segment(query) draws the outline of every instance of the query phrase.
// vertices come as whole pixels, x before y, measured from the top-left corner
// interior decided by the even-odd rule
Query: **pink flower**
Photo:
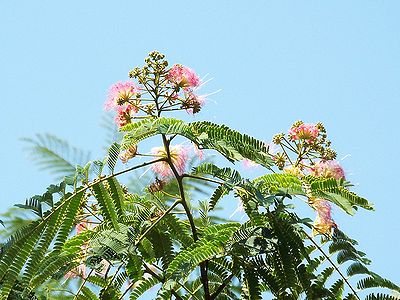
[[[259,167],[260,165],[251,160],[246,158],[242,160],[243,167],[246,169],[250,169]]]
[[[200,78],[196,75],[194,71],[187,67],[179,64],[176,64],[172,66],[167,75],[167,79],[171,82],[181,87],[187,88],[191,88],[198,87],[200,84]]]
[[[188,113],[194,115],[192,114],[198,113],[201,109],[205,102],[205,96],[199,95],[194,94],[192,91],[188,91],[186,94],[185,92],[186,98],[183,102],[182,107],[185,108]]]
[[[323,199],[321,199],[317,198],[317,199],[312,200],[311,205],[316,211],[317,212],[317,216],[314,222],[313,227],[313,233],[314,235],[321,234],[330,234],[332,230],[332,229],[337,227],[337,225],[333,220],[331,216],[331,207],[329,202]]]
[[[139,88],[132,82],[131,81],[128,81],[124,82],[120,82],[116,83],[110,87],[108,96],[104,106],[106,110],[111,110],[116,108],[119,104],[118,105],[118,100],[124,100],[126,101],[133,97],[135,94],[139,92]]]
[[[136,156],[137,152],[137,145],[133,145],[129,147],[125,152],[120,154],[119,157],[121,159],[122,163],[126,164],[129,160]]]
[[[199,148],[197,145],[198,144],[193,143],[193,150],[195,154],[199,159],[199,160],[203,160],[204,154],[205,153],[201,150]]]
[[[185,169],[186,162],[188,158],[188,149],[181,145],[177,145],[173,146],[170,146],[170,154],[172,163],[180,176],[184,173]],[[161,162],[154,163],[151,168],[154,172],[162,177],[167,177],[175,175],[169,165],[166,161],[159,161]],[[163,158],[167,158],[167,154],[164,147],[154,147],[150,152],[158,157]]]
[[[289,136],[291,140],[306,140],[307,142],[311,142],[315,140],[318,136],[319,134],[319,130],[315,125],[311,124],[305,124],[303,123],[295,127],[292,127],[289,131]]]
[[[311,170],[312,171],[312,175],[317,176],[325,177],[326,178],[345,179],[345,174],[343,169],[337,161],[333,160],[330,160],[326,161],[321,161],[316,163]]]
[[[128,104],[128,105],[117,106],[116,109],[117,113],[114,120],[118,127],[121,127],[131,123],[131,120],[134,114],[138,112],[138,108]]]
[[[83,231],[89,228],[88,223],[89,222],[85,219],[83,220],[75,226],[76,232],[76,234],[80,234]]]

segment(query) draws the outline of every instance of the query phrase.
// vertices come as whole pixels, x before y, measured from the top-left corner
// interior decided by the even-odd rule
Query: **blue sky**
[[[107,89],[113,82],[126,79],[131,68],[142,63],[148,52],[155,49],[165,53],[171,62],[179,62],[192,67],[200,75],[208,74],[214,79],[203,88],[205,92],[223,90],[212,96],[199,119],[210,119],[267,141],[274,133],[284,131],[298,118],[308,122],[324,121],[332,141],[347,172],[347,177],[356,184],[355,190],[376,204],[376,212],[360,212],[352,219],[336,209],[334,217],[341,228],[360,241],[360,246],[374,262],[373,269],[399,283],[400,261],[395,257],[400,253],[399,220],[400,201],[396,192],[400,184],[398,155],[400,144],[398,136],[399,125],[398,121],[400,92],[400,22],[398,16],[400,1],[213,1],[202,1],[0,1],[0,74],[1,106],[0,133],[2,137],[0,156],[2,171],[0,182],[0,211],[35,194],[42,193],[52,179],[46,172],[39,172],[29,159],[20,138],[48,132],[65,139],[80,148],[90,150],[95,158],[102,154],[106,132],[100,126]]]

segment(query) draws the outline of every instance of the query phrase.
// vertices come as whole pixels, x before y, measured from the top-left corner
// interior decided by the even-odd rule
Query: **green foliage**
[[[68,142],[50,134],[46,134],[42,135],[38,134],[35,139],[28,138],[24,138],[23,141],[27,142],[30,146],[29,150],[31,158],[40,168],[49,170],[53,174],[57,175],[59,179],[65,176],[71,175],[75,173],[75,165],[81,165],[88,161],[90,156],[90,153],[82,151],[77,148],[70,146]]]
[[[36,140],[28,140],[37,163],[66,178],[58,185],[51,185],[44,194],[33,196],[17,207],[32,213],[28,219],[15,221],[8,214],[5,224],[16,227],[1,231],[3,239],[0,257],[0,299],[138,299],[155,287],[155,299],[216,300],[261,299],[268,294],[273,299],[360,299],[360,290],[368,294],[365,299],[399,299],[382,292],[400,292],[398,285],[369,270],[370,261],[364,252],[357,249],[357,242],[338,230],[330,215],[328,201],[353,216],[358,208],[373,210],[372,204],[349,189],[350,183],[327,172],[313,172],[309,171],[335,156],[322,124],[305,126],[296,137],[287,139],[282,133],[273,139],[283,152],[272,154],[264,142],[223,125],[202,121],[188,123],[172,118],[163,117],[162,113],[182,109],[197,113],[202,107],[193,96],[194,91],[185,78],[171,81],[164,56],[152,51],[143,69],[134,69],[131,74],[141,85],[140,93],[122,94],[115,105],[130,104],[138,115],[123,115],[127,124],[120,129],[124,134],[121,144],[113,139],[104,159],[86,163],[86,155],[62,140],[50,135],[38,135]],[[187,163],[185,153],[171,153],[171,143],[176,136],[187,139],[201,150],[211,150],[220,154],[232,163],[246,159],[263,166],[266,174],[254,179],[245,178],[233,166],[219,167],[209,162],[191,161],[191,172],[186,172],[178,165]],[[147,159],[120,171],[118,162],[122,150],[135,149],[138,144],[158,135],[165,150],[162,167],[168,167],[174,175],[169,177],[164,174],[139,175],[133,171],[151,167],[157,158],[143,151],[128,153],[132,162],[139,157]],[[240,222],[229,221],[216,213],[221,198],[231,193],[242,202],[246,219]],[[312,225],[310,218],[300,216],[295,209],[298,200],[306,201],[316,212],[318,217]],[[118,176],[131,172],[129,184],[127,188]],[[293,131],[304,123],[296,122],[292,127]],[[293,160],[289,154],[289,150],[297,156]],[[312,132],[303,131],[311,126]],[[310,229],[321,238],[313,236]]]
[[[127,149],[131,146],[137,144],[143,140],[152,136],[160,134],[169,135],[180,135],[187,138],[199,146],[200,149],[209,149],[216,150],[229,160],[233,162],[247,158],[266,167],[270,167],[273,163],[271,157],[268,153],[265,143],[254,138],[231,129],[224,125],[220,125],[204,121],[195,122],[187,124],[180,120],[169,118],[158,118],[154,120],[148,119],[126,125],[122,130],[126,132],[122,142],[122,148]]]

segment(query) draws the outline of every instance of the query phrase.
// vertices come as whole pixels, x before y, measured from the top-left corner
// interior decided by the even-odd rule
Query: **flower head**
[[[186,94],[186,98],[183,102],[182,104],[182,108],[185,108],[188,113],[194,115],[192,114],[198,113],[201,109],[205,102],[205,96],[199,95],[197,95],[191,91],[188,92],[184,94]]]
[[[186,162],[188,158],[188,149],[181,145],[177,145],[173,146],[170,146],[169,150],[172,163],[179,175],[184,174]],[[169,177],[174,175],[174,174],[168,163],[165,161],[160,161],[152,165],[152,169],[154,172],[162,177]],[[153,155],[155,155],[161,158],[167,158],[167,154],[164,147],[154,147],[151,151]]]
[[[290,128],[289,132],[289,136],[291,140],[305,140],[308,142],[312,142],[317,138],[319,134],[319,130],[315,125],[311,124],[306,124],[302,123],[300,124],[296,124]]]
[[[89,225],[88,220],[85,219],[83,220],[75,226],[76,232],[76,234],[80,234],[83,231],[89,228]]]
[[[117,113],[115,117],[115,122],[119,128],[120,127],[121,127],[131,123],[132,118],[134,114],[138,112],[138,108],[129,104],[127,105],[117,106],[116,109]]]
[[[260,165],[253,161],[249,159],[246,158],[242,160],[243,167],[246,169],[250,169],[259,167]]]
[[[119,157],[121,159],[122,163],[126,164],[129,160],[136,156],[137,152],[137,145],[133,144],[135,145],[130,146],[125,152],[120,154]]]
[[[139,92],[139,88],[132,82],[131,81],[128,81],[124,82],[120,82],[116,83],[110,87],[108,96],[104,106],[106,110],[110,110],[114,109],[120,105],[132,98],[135,94]]]
[[[171,82],[181,87],[186,88],[191,88],[198,87],[200,84],[200,78],[196,75],[194,71],[187,67],[179,64],[176,64],[172,66],[167,75],[167,79]]]
[[[194,153],[198,158],[199,160],[203,160],[204,156],[204,152],[199,148],[197,144],[193,143],[193,149]]]
[[[333,220],[331,216],[331,207],[329,202],[323,199],[318,198],[310,200],[311,206],[316,210],[317,214],[316,218],[313,225],[313,233],[314,235],[321,234],[330,234],[332,230],[332,229],[337,227],[337,225]]]
[[[344,179],[345,177],[344,171],[343,169],[337,161],[333,160],[328,160],[326,161],[321,161],[315,164],[311,170],[312,170],[312,175],[317,176],[319,176],[327,178]]]

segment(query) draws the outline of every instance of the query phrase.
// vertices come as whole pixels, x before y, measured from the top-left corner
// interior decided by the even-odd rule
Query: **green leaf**
[[[58,175],[59,180],[60,179],[65,176],[75,174],[75,165],[84,163],[88,161],[91,154],[78,149],[74,147],[70,146],[68,142],[50,134],[37,134],[35,139],[25,138],[22,140],[31,145],[28,147],[32,160],[42,169],[47,169],[52,173]]]
[[[102,215],[106,221],[111,223],[114,228],[114,229],[118,229],[118,221],[115,204],[109,193],[104,186],[103,182],[98,182],[98,183],[92,186],[93,191],[96,198],[100,206]]]

